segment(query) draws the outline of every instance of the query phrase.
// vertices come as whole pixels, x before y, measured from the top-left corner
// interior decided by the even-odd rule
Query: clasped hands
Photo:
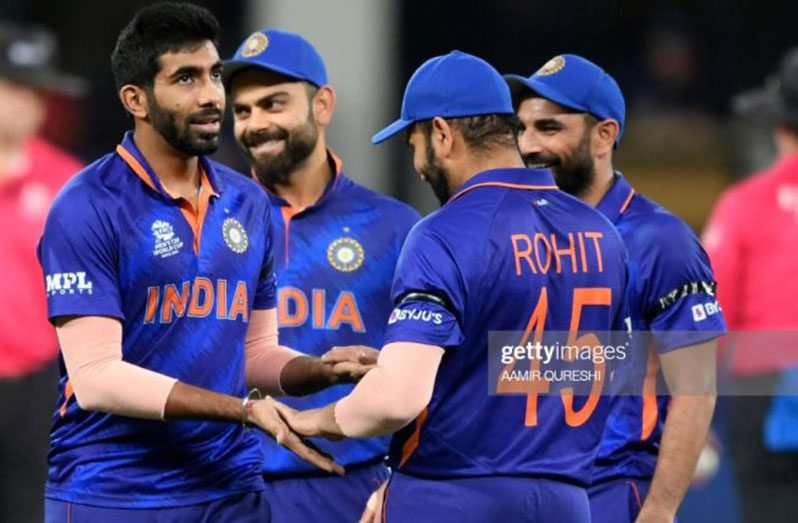
[[[335,462],[333,457],[305,438],[310,437],[324,437],[335,440],[343,437],[330,412],[325,412],[330,406],[324,408],[305,411],[297,411],[269,397],[264,399],[253,401],[247,420],[275,439],[277,443],[293,452],[306,461],[325,471],[342,476],[345,472],[342,466]],[[322,356],[322,360],[341,383],[353,383],[359,380],[376,365],[379,352],[371,347],[355,345],[349,346],[335,347]]]

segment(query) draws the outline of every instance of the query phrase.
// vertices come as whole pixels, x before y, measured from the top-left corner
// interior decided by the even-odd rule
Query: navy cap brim
[[[528,79],[520,75],[511,74],[507,74],[502,76],[510,89],[512,101],[516,105],[518,96],[525,90],[530,90],[534,91]]]
[[[388,139],[402,131],[414,123],[412,120],[398,119],[374,135],[371,139],[371,144],[378,144]]]
[[[524,90],[528,90],[544,98],[569,109],[581,112],[589,112],[586,108],[571,100],[555,89],[551,88],[544,84],[540,83],[534,83],[528,78],[518,75],[507,74],[503,76],[509,87],[514,104],[518,102],[517,98]]]
[[[249,68],[257,68],[278,73],[296,81],[304,81],[320,88],[321,86],[307,79],[298,77],[292,72],[284,68],[276,66],[268,65],[252,60],[231,60],[223,61],[223,81],[228,90],[231,87],[230,82],[233,76],[242,70]]]

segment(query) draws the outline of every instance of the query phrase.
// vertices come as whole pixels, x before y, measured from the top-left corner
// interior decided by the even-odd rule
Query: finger
[[[336,346],[324,354],[321,358],[325,363],[335,363],[345,361],[358,361],[359,355],[364,351],[358,346]]]
[[[290,433],[282,445],[290,450],[306,461],[325,471],[343,476],[345,472],[344,468],[333,460],[331,456],[317,447],[316,445],[308,441],[304,441],[298,437],[295,433]]]
[[[371,495],[368,500],[365,508],[360,517],[359,523],[376,523],[375,516],[378,502],[377,497],[378,491],[374,491]]]
[[[383,514],[387,484],[386,480],[376,492],[376,503],[375,512],[373,518],[373,523],[382,523],[383,519]]]

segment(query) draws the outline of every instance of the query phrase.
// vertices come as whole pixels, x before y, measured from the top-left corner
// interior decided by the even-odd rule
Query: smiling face
[[[221,122],[225,101],[222,80],[222,65],[213,42],[207,41],[198,46],[164,54],[159,57],[160,69],[154,78],[153,86],[146,90],[148,103],[148,118],[153,127],[173,148],[190,156],[211,154],[219,147]]]
[[[312,105],[319,91],[314,87],[302,81],[294,81],[273,72],[253,67],[242,71],[232,78],[231,91],[235,135],[239,146],[247,157],[260,181],[271,190],[277,185],[289,185],[292,173],[310,156],[319,144],[319,125]]]
[[[552,169],[558,186],[563,190],[577,197],[584,196],[595,179],[595,170],[594,161],[591,155],[591,131],[596,122],[592,116],[572,111],[548,100],[538,97],[527,97],[519,105],[517,114],[521,122],[518,135],[518,146],[527,167],[548,167]]]

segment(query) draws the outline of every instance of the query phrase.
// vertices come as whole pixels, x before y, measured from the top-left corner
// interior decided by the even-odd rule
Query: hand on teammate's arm
[[[305,436],[366,438],[395,432],[411,422],[427,405],[431,398],[437,373],[444,351],[441,347],[416,343],[399,342],[387,344],[380,353],[377,366],[365,376],[348,396],[323,408],[299,412],[281,406],[281,411],[291,428]]]
[[[367,347],[357,346],[337,348],[343,350],[335,352],[333,359],[329,361],[306,355],[292,349],[279,345],[276,308],[266,310],[253,310],[251,315],[245,343],[247,384],[269,394],[300,396],[310,394],[339,383],[349,383],[357,381],[375,365],[367,356],[360,357],[368,351],[377,351]]]
[[[707,436],[716,401],[716,340],[675,350],[660,356],[661,366],[672,397],[664,427],[656,470],[647,496],[637,520],[638,523],[672,522],[692,479],[696,465]]]

